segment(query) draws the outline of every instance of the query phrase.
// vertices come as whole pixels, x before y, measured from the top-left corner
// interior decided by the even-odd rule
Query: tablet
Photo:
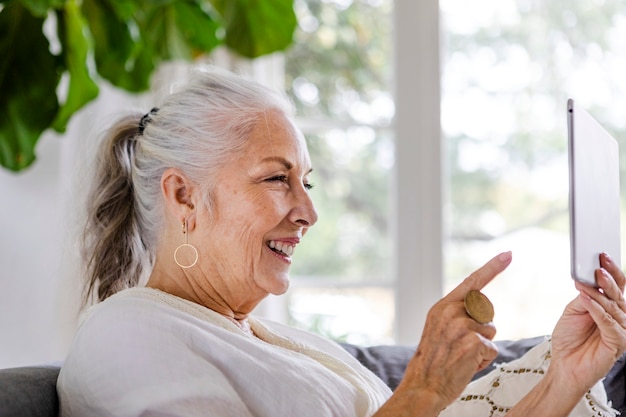
[[[599,253],[604,252],[609,254],[617,265],[621,265],[620,230],[620,214],[619,155],[617,141],[584,109],[569,98],[567,105],[568,131],[569,179],[570,187],[569,194],[571,278],[596,287],[594,271],[599,267]]]

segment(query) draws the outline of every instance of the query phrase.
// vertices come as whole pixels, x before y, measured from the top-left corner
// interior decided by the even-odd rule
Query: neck
[[[248,321],[248,315],[242,318],[235,318],[235,314],[230,311],[226,313],[221,312],[216,309],[208,307],[204,304],[198,303],[194,300],[189,297],[186,297],[185,294],[180,292],[169,290],[165,288],[158,285],[153,285],[149,282],[146,287],[155,289],[175,296],[204,306],[220,314],[228,320],[234,324],[244,332],[250,335],[255,336],[255,335]]]
[[[185,274],[177,274],[181,276],[165,273],[159,268],[155,267],[146,286],[157,289],[206,307],[226,317],[239,325],[244,322],[247,327],[246,319],[260,300],[256,301],[247,300],[243,297],[239,297],[233,296],[233,292],[229,288],[225,288],[224,291],[220,291],[213,286],[211,280],[207,279],[198,280],[204,285],[196,285],[194,280]],[[250,291],[241,291],[241,294],[246,294]]]

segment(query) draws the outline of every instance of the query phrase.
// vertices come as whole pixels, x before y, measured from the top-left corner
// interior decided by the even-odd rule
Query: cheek
[[[249,220],[261,214],[263,210],[261,207],[266,205],[260,193],[253,194],[241,191],[236,188],[225,187],[221,193],[216,198],[216,216],[213,218],[219,227],[231,227],[235,225],[241,225],[251,221]]]
[[[275,191],[265,191],[254,193],[248,201],[251,203],[248,207],[248,211],[247,215],[251,215],[260,221],[279,223],[286,216],[289,211],[288,207],[280,193]]]
[[[213,219],[217,229],[221,229],[222,233],[233,236],[243,245],[249,245],[258,241],[258,234],[265,234],[284,220],[289,212],[289,208],[280,197],[279,193],[266,190],[248,190],[244,191],[232,189],[227,189],[219,197],[216,206],[215,215]]]
[[[255,200],[249,200],[235,204],[226,209],[227,213],[221,217],[221,221],[219,226],[225,234],[232,235],[239,244],[246,248],[250,248],[259,244],[259,237],[264,235],[279,222],[275,214],[275,208],[260,199]]]

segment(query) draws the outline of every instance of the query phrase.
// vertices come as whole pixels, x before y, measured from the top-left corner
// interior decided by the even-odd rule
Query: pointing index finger
[[[497,255],[471,274],[444,298],[451,300],[463,300],[466,294],[471,290],[481,290],[499,274],[506,269],[512,260],[512,251],[507,251]]]

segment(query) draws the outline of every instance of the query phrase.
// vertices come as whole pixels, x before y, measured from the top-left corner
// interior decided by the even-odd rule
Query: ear
[[[186,175],[176,168],[167,168],[164,172],[161,178],[161,189],[165,203],[166,210],[181,223],[185,220],[188,221],[187,227],[191,230],[195,221],[193,221],[192,216],[195,212],[196,204],[200,197],[198,188]]]

